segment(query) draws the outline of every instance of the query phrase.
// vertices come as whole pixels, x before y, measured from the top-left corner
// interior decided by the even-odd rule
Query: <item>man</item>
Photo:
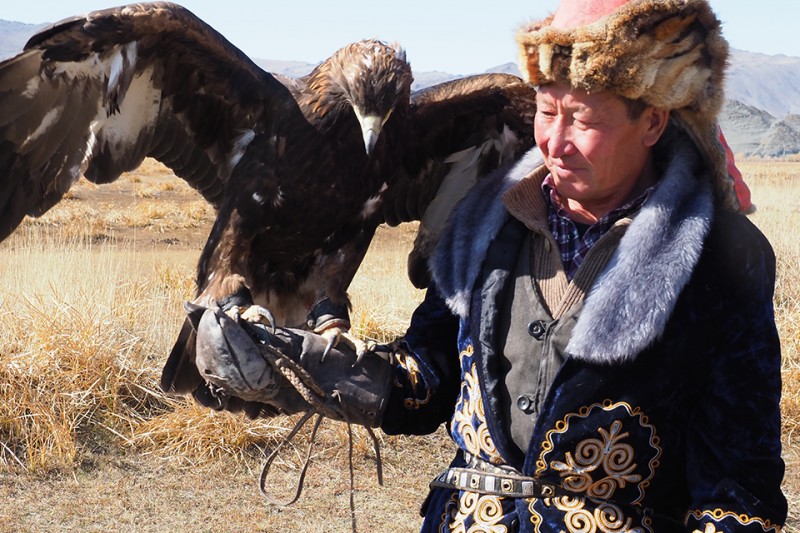
[[[476,191],[461,204],[433,262],[435,285],[415,315],[397,361],[407,369],[404,393],[396,390],[382,419],[386,432],[426,432],[446,420],[459,452],[451,468],[436,479],[425,506],[424,531],[778,531],[786,517],[786,501],[779,490],[784,468],[780,455],[780,348],[773,317],[774,255],[763,235],[741,214],[716,129],[727,50],[716,19],[705,1],[621,1],[563,0],[554,16],[519,31],[523,69],[538,89],[535,134],[541,157],[531,154],[504,177]]]
[[[389,364],[368,356],[372,369],[341,365],[344,383],[331,387],[342,406],[341,418],[381,427],[388,433],[427,434],[446,422],[458,450],[451,466],[433,481],[423,508],[423,531],[759,531],[779,531],[788,511],[780,487],[784,469],[780,453],[780,347],[773,316],[774,254],[764,237],[741,213],[717,127],[728,48],[706,0],[563,0],[554,15],[519,31],[522,70],[538,88],[535,135],[538,147],[514,167],[477,186],[456,209],[432,261],[434,284],[413,317],[407,335],[393,346]],[[313,374],[322,344],[303,333],[304,366]],[[297,402],[282,393],[252,397],[291,412]],[[373,377],[368,395],[349,385],[365,375]],[[328,357],[337,362],[345,356],[335,349]]]

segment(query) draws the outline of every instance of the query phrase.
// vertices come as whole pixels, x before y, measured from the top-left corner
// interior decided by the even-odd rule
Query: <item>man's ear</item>
[[[647,147],[651,147],[656,144],[665,130],[669,120],[669,110],[652,107],[649,107],[643,112],[642,119],[644,123],[645,130],[643,138],[643,144]]]

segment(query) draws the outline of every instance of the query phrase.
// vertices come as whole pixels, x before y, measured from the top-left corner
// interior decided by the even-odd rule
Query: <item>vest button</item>
[[[528,323],[528,333],[533,337],[538,340],[544,336],[546,329],[545,323],[540,320],[536,320]]]
[[[533,400],[530,396],[526,395],[522,395],[517,398],[516,402],[517,408],[527,414],[531,414],[534,410],[533,405]]]

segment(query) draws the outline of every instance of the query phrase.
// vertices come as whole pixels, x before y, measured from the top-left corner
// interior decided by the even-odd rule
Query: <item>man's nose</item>
[[[569,127],[562,118],[552,123],[548,133],[547,149],[550,156],[557,158],[569,153],[570,148],[572,145]]]

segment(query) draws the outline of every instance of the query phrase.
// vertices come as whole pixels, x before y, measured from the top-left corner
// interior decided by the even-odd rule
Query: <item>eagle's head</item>
[[[338,104],[351,107],[361,127],[366,153],[371,155],[383,127],[392,115],[405,114],[409,106],[411,87],[413,79],[410,66],[406,59],[405,51],[395,45],[388,45],[378,40],[371,39],[353,43],[339,50],[330,58],[328,72],[331,96],[336,98]]]

